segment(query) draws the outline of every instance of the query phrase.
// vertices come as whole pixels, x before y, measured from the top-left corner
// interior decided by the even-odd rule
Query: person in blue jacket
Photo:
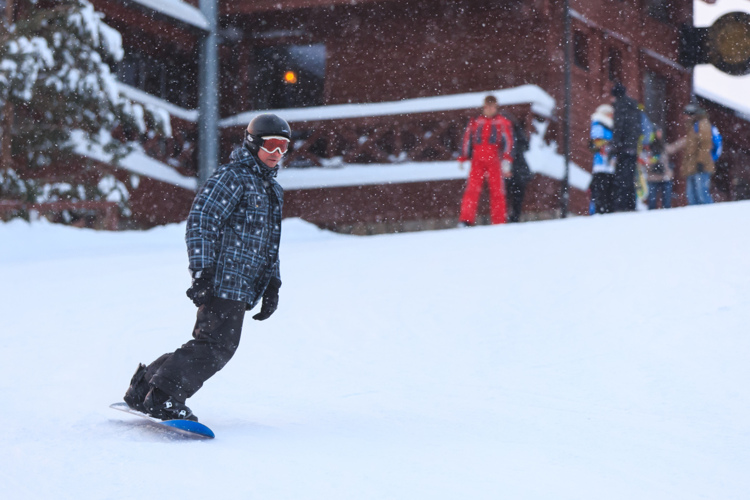
[[[279,257],[283,195],[283,190],[275,180],[279,162],[287,150],[292,133],[287,122],[274,114],[260,114],[249,123],[242,146],[231,153],[231,162],[218,168],[199,189],[188,216],[186,227],[186,239],[192,283],[186,294],[198,307],[197,318],[191,339],[173,352],[163,355],[147,366],[140,363],[123,398],[130,407],[159,419],[198,419],[184,403],[201,388],[203,383],[224,367],[234,354],[239,344],[245,312],[262,301],[261,311],[252,317],[256,320],[266,320],[277,309],[281,284]]]

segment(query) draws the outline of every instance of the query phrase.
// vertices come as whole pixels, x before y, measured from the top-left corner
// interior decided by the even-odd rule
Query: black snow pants
[[[614,174],[604,173],[594,173],[592,179],[590,186],[591,192],[591,199],[594,204],[596,214],[605,214],[613,212],[613,205],[615,193]]]
[[[224,367],[234,354],[239,344],[246,306],[244,302],[213,297],[209,303],[200,307],[197,313],[197,318],[193,333],[193,338],[172,353],[164,354],[147,367],[146,377],[149,383],[182,402],[189,398],[202,387],[203,383]]]
[[[635,211],[636,207],[635,178],[637,163],[637,157],[633,154],[622,154],[617,157],[615,176],[614,179],[615,188],[614,186],[613,210],[617,212]]]
[[[506,178],[506,190],[507,194],[506,198],[508,205],[508,223],[518,223],[520,219],[527,182],[526,182],[515,177]]]

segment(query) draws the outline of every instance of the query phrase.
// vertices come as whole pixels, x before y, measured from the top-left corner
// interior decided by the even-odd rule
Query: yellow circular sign
[[[722,71],[737,76],[750,73],[750,14],[742,12],[732,12],[721,17],[708,29],[709,59],[712,64]]]

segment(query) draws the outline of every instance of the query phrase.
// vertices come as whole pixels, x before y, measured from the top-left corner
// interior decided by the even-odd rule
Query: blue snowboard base
[[[213,431],[205,425],[194,421],[177,419],[163,421],[155,418],[131,408],[124,402],[118,402],[109,406],[111,408],[128,413],[132,415],[140,417],[148,421],[152,424],[165,430],[171,431],[183,436],[194,438],[211,439],[215,437]]]

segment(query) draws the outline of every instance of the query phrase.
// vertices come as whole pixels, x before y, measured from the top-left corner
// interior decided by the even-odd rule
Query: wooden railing
[[[161,137],[155,137],[147,140],[141,143],[144,150],[149,156],[176,169],[181,175],[193,176],[197,175],[197,156],[196,152],[197,138],[197,132],[194,124],[185,123],[180,125],[180,128],[173,128],[172,137],[167,138]]]
[[[398,163],[408,161],[443,161],[457,158],[464,129],[470,118],[478,114],[484,97],[491,93],[497,97],[501,112],[511,115],[528,129],[534,115],[548,119],[554,111],[554,100],[541,88],[531,85],[485,92],[427,97],[380,103],[342,104],[317,107],[270,110],[289,121],[293,131],[293,139],[290,151],[284,161],[285,167],[329,166],[338,163]],[[222,120],[220,124],[224,132],[222,145],[226,151],[241,141],[245,126],[259,111],[239,114]]]
[[[397,163],[407,161],[439,161],[454,158],[459,150],[463,129],[468,120],[468,113],[455,112],[405,117],[371,117],[330,120],[324,124],[316,122],[295,123],[295,138],[290,152],[285,160],[285,167],[328,166],[332,163]]]

